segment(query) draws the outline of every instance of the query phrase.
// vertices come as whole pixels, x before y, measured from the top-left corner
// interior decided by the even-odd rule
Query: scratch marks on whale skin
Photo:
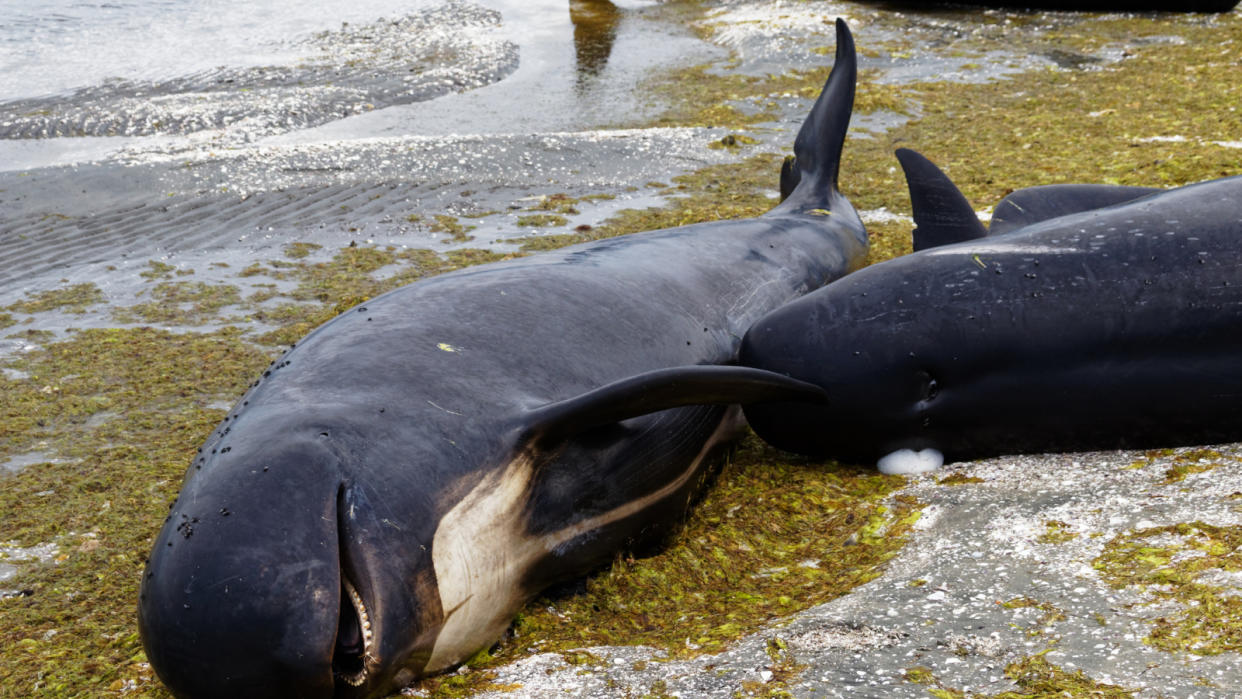
[[[726,314],[727,318],[737,318],[746,323],[746,319],[753,320],[753,314],[749,312],[751,308],[761,307],[768,308],[772,307],[771,300],[766,292],[775,286],[777,294],[784,293],[789,283],[788,278],[788,273],[784,273],[764,281],[750,288],[746,294],[738,298],[729,308]],[[741,328],[740,334],[744,334],[745,328]],[[806,290],[799,287],[798,292]]]
[[[1070,254],[1083,252],[1077,247],[1061,247],[1037,244],[1027,244],[1012,242],[989,242],[964,246],[950,246],[928,249],[922,253],[927,256],[945,256],[964,255],[973,256],[994,254],[1015,255],[1025,254],[1036,255]]]

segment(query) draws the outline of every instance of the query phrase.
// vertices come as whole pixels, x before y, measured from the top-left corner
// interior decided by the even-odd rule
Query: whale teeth
[[[371,652],[374,638],[371,619],[361,596],[356,589],[348,580],[343,578],[342,582],[346,593],[357,616],[362,633],[363,648],[361,668],[357,672],[351,673],[337,673],[338,677],[349,685],[357,687],[365,683],[369,675],[369,667],[374,661],[374,657]]]
[[[340,676],[346,683],[356,687],[362,685],[365,681],[366,675],[365,671],[355,676]]]

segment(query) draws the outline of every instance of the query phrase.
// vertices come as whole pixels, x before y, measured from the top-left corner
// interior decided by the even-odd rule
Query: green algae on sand
[[[143,684],[149,696],[168,696],[151,682],[135,629],[134,613],[137,585],[155,526],[165,514],[196,445],[225,412],[217,405],[238,395],[266,358],[231,328],[209,333],[178,334],[152,328],[84,330],[68,340],[50,343],[7,364],[25,378],[0,380],[0,458],[35,450],[55,452],[56,461],[30,466],[15,477],[0,479],[0,527],[5,539],[23,546],[51,543],[60,551],[50,564],[25,567],[16,581],[23,594],[0,601],[0,655],[15,660],[0,667],[0,684],[17,696],[104,696]]]
[[[1107,543],[1094,565],[1106,582],[1117,588],[1132,587],[1143,590],[1155,601],[1173,605],[1173,610],[1165,610],[1154,621],[1145,642],[1166,652],[1208,655],[1242,651],[1242,599],[1238,598],[1234,587],[1217,581],[1242,571],[1242,526],[1215,526],[1200,521],[1157,527],[1151,527],[1119,535]]]

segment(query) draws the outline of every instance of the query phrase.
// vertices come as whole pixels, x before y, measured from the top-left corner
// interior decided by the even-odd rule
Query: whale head
[[[916,454],[924,450],[944,451],[952,443],[951,426],[944,421],[951,413],[944,409],[954,396],[954,386],[962,379],[929,338],[921,336],[917,323],[893,323],[899,306],[887,298],[869,298],[855,288],[869,289],[871,297],[879,296],[885,291],[875,286],[854,285],[850,276],[775,310],[751,326],[741,343],[740,364],[777,373],[814,384],[825,391],[827,398],[821,404],[769,403],[744,406],[747,421],[759,436],[772,445],[802,454],[867,464],[904,449]],[[866,322],[869,317],[881,317],[881,322]],[[866,269],[851,276],[866,277]]]
[[[430,656],[443,617],[427,552],[433,521],[422,532],[405,520],[395,532],[372,501],[375,492],[359,485],[336,431],[322,425],[271,424],[237,425],[231,434],[213,436],[191,466],[182,490],[154,544],[141,584],[138,614],[139,627],[148,658],[165,684],[179,697],[362,697],[393,684],[395,674],[419,672]]]

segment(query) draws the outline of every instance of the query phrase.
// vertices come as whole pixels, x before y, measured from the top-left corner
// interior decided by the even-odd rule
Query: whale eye
[[[929,372],[924,370],[918,373],[921,384],[921,401],[925,402],[934,400],[939,395],[940,389],[940,385],[934,376]]]

